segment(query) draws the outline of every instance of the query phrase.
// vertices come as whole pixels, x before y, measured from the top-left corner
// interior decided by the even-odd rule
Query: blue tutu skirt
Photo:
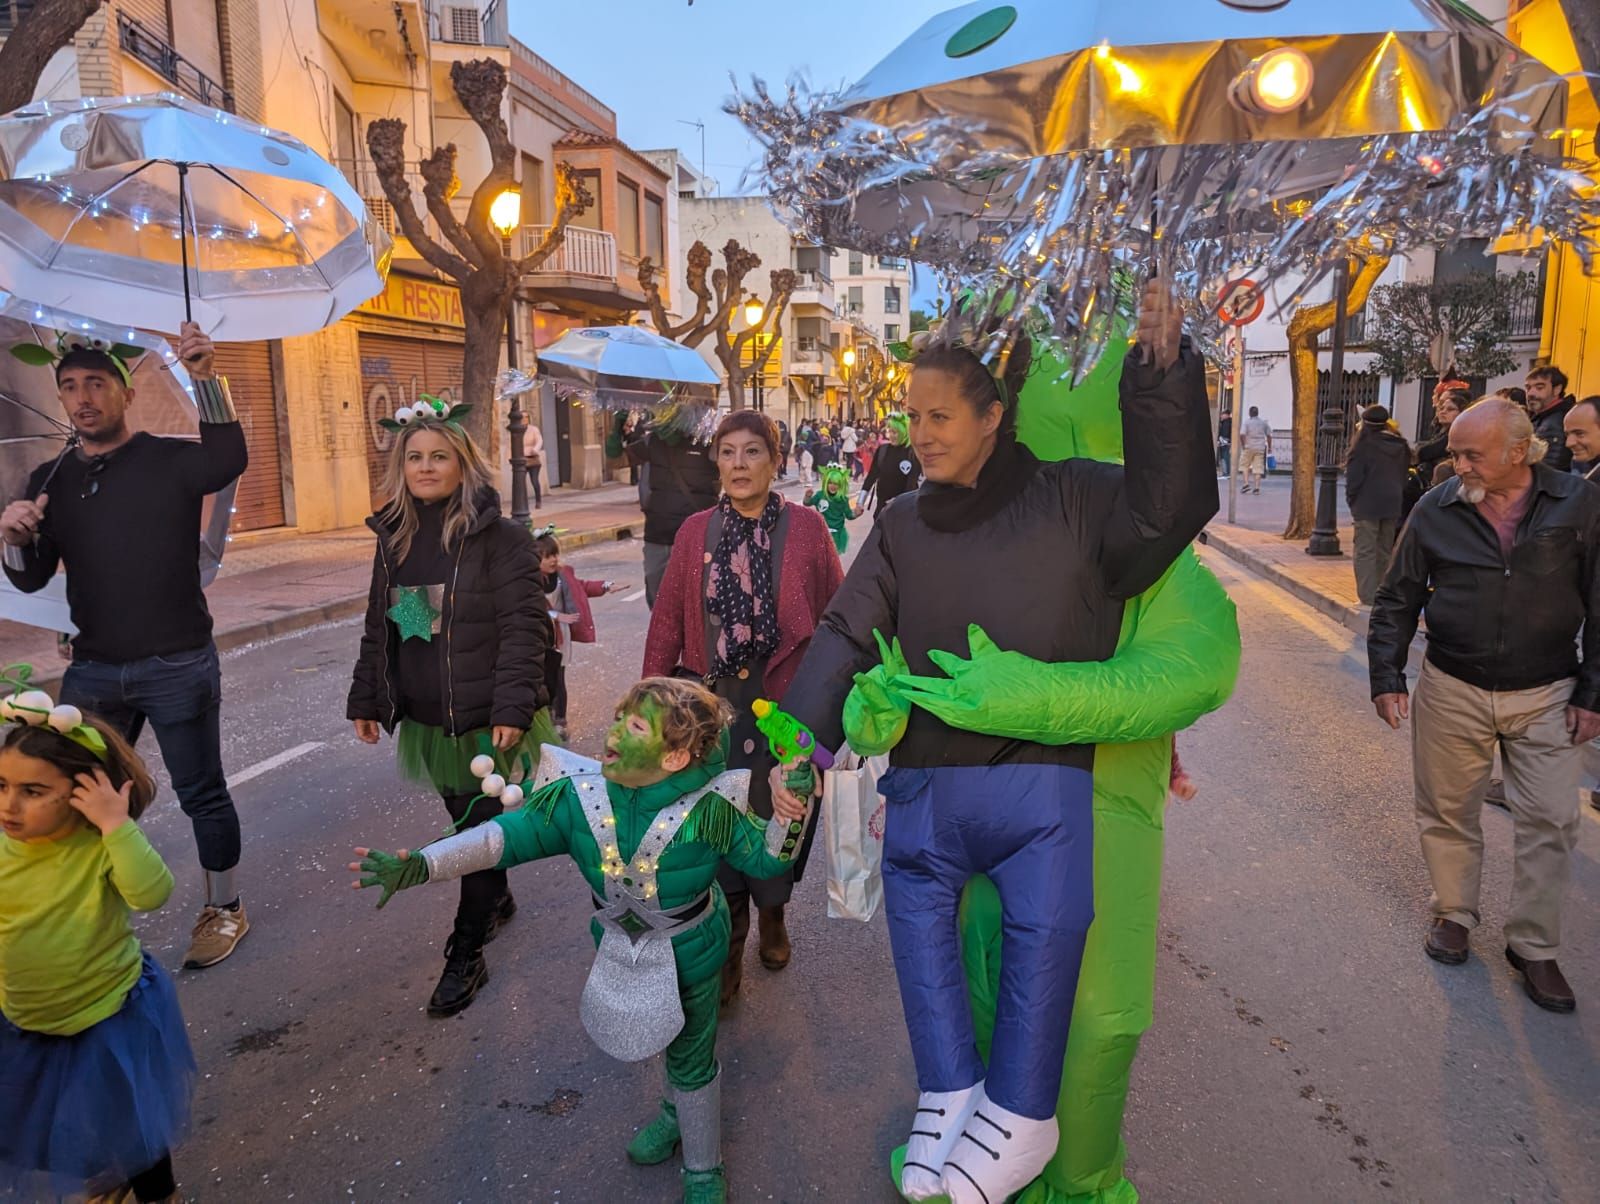
[[[172,979],[146,952],[140,977],[115,1015],[71,1037],[23,1031],[0,1016],[0,1198],[12,1193],[29,1200],[108,1191],[155,1164],[186,1136],[197,1069]]]

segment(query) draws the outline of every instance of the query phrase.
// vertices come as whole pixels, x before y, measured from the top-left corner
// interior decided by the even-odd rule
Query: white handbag
[[[883,897],[881,873],[886,805],[876,789],[879,771],[887,768],[887,758],[864,760],[847,749],[824,775],[822,807],[823,828],[828,880],[828,916],[865,922],[871,920],[881,906]]]

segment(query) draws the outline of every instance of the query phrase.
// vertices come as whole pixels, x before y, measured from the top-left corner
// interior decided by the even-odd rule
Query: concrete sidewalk
[[[218,575],[205,593],[215,622],[215,642],[223,650],[361,613],[367,603],[375,536],[364,526],[309,535],[280,531],[232,537]],[[588,492],[565,489],[546,492],[544,506],[532,514],[536,526],[554,522],[564,554],[591,545],[642,536],[643,522],[635,486],[612,484]],[[67,664],[58,651],[55,632],[8,621],[0,621],[0,664],[29,662],[42,689],[53,690]],[[786,491],[799,490],[793,477],[779,485]]]
[[[1366,634],[1368,611],[1358,603],[1353,562],[1353,531],[1344,499],[1343,481],[1339,483],[1339,531],[1341,550],[1340,556],[1310,556],[1306,551],[1306,539],[1289,541],[1281,538],[1288,519],[1291,486],[1288,477],[1268,478],[1260,495],[1239,495],[1235,523],[1227,524],[1227,482],[1220,482],[1223,500],[1219,517],[1207,526],[1202,538],[1207,545],[1274,582],[1309,605],[1358,634]]]

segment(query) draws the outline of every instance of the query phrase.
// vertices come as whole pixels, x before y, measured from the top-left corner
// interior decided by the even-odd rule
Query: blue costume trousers
[[[883,869],[885,903],[898,979],[921,1091],[956,1092],[986,1079],[986,1095],[1003,1108],[1040,1121],[1055,1116],[1064,1056],[1086,938],[1093,916],[1093,843],[1092,776],[1088,771],[1057,765],[1009,765],[892,770],[879,785],[888,802]],[[1001,982],[988,1071],[978,1054],[959,946],[957,911],[963,887],[971,876],[982,873],[994,882],[1002,902]]]

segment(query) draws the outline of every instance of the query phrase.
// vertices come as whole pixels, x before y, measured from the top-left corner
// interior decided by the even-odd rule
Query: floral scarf
[[[706,574],[705,591],[707,611],[720,619],[710,677],[733,676],[753,661],[768,657],[778,648],[779,636],[776,601],[773,590],[772,535],[785,503],[773,492],[759,518],[751,520],[739,514],[725,495],[718,504],[723,528]]]

